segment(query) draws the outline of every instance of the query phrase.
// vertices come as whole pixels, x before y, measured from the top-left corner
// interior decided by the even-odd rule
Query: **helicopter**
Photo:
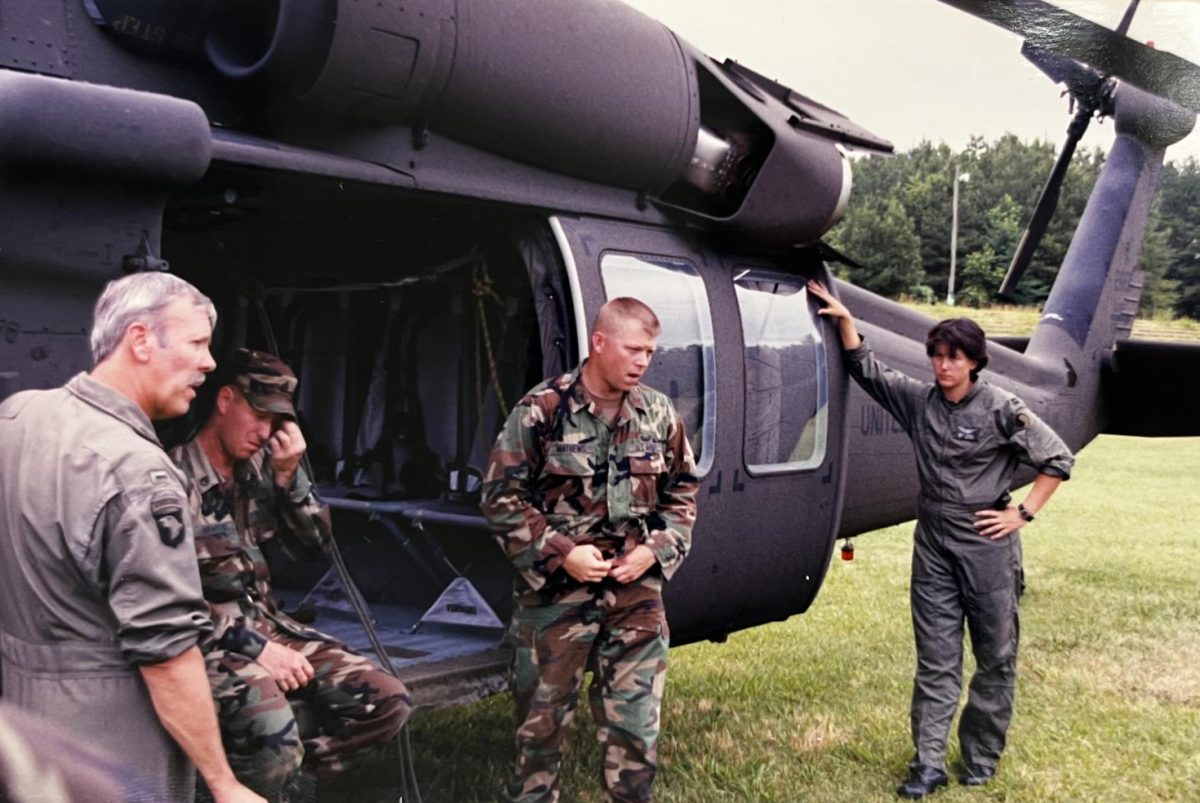
[[[423,707],[455,705],[503,690],[508,654],[502,639],[513,575],[478,510],[481,471],[496,433],[523,391],[587,358],[589,322],[607,298],[634,295],[655,309],[664,326],[646,383],[669,394],[684,419],[697,460],[701,486],[693,552],[666,591],[673,644],[724,639],[732,632],[805,612],[817,596],[838,539],[912,518],[917,482],[910,441],[878,406],[847,381],[837,340],[804,288],[810,277],[826,281],[848,303],[881,359],[919,375],[927,369],[923,340],[932,320],[833,277],[840,255],[822,241],[851,199],[852,154],[890,154],[894,146],[834,110],[737,62],[714,60],[654,20],[618,2],[505,0],[1,0],[0,21],[0,395],[57,385],[90,366],[87,343],[92,304],[105,282],[135,270],[171,270],[211,296],[220,311],[214,354],[242,345],[276,350],[300,377],[297,405],[314,469],[357,591],[337,587],[322,564],[281,565],[277,577],[287,601],[352,646],[365,643],[348,604],[361,593],[387,655]],[[1200,434],[1200,422],[1172,383],[1200,367],[1200,348],[1128,340],[1139,297],[1138,253],[1166,148],[1192,130],[1200,103],[1200,67],[1122,35],[1038,1],[940,0],[1023,36],[1026,56],[1070,92],[1078,111],[1004,286],[1013,288],[1050,214],[1073,146],[1095,115],[1113,117],[1118,134],[1033,335],[991,340],[990,380],[1020,396],[1077,451],[1102,432],[1162,437]]]

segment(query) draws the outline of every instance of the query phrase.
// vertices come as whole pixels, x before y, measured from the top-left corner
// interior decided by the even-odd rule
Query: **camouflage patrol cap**
[[[293,371],[279,358],[266,352],[242,348],[234,352],[232,359],[232,384],[238,387],[252,407],[263,412],[282,414],[295,421],[296,415],[292,399],[298,381]]]

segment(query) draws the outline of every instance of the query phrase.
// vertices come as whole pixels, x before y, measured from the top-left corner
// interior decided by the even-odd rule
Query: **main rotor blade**
[[[1058,203],[1062,184],[1079,141],[1086,131],[1094,110],[1085,103],[1081,103],[1069,126],[1066,140],[1039,198],[1033,214],[1015,253],[999,290],[999,296],[1011,297],[1020,279],[1027,268],[1052,218]]]
[[[1022,44],[1021,54],[1054,82],[1066,85],[1074,101],[1088,106],[1094,111],[1103,108],[1105,88],[1110,82],[1104,75],[1088,66],[1054,52],[1040,49],[1026,39]]]
[[[1169,52],[1155,50],[1102,26],[1040,0],[938,0],[1022,36],[1037,49],[1056,53],[1084,63],[1108,76],[1117,77],[1194,112],[1200,113],[1200,67]]]

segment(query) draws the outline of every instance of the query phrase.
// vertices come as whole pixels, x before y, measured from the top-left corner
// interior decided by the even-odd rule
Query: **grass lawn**
[[[963,306],[949,306],[941,303],[933,304],[907,303],[910,307],[937,320],[962,316],[974,319],[990,335],[1007,335],[1026,336],[1032,333],[1041,315],[1040,308],[1030,307],[998,306],[977,309]],[[1131,338],[1195,343],[1200,342],[1200,320],[1159,318],[1138,318],[1134,322]]]
[[[1018,695],[1008,749],[995,781],[981,790],[953,786],[932,798],[941,801],[1200,801],[1200,528],[1200,439],[1148,440],[1104,436],[1082,452],[1075,474],[1024,535],[1028,591],[1024,599]],[[804,616],[732,635],[726,644],[694,644],[671,652],[657,801],[891,801],[909,756],[908,714],[913,658],[907,596],[911,524],[859,537],[855,562],[835,561],[812,609]],[[417,769],[426,802],[493,800],[510,754],[511,704],[505,695],[456,710],[418,714],[412,727]],[[594,736],[582,703],[564,772],[564,801],[600,801]]]

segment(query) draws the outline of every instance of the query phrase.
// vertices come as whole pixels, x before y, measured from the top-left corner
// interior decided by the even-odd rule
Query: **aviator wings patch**
[[[980,426],[967,426],[956,424],[952,435],[953,439],[974,442],[978,442],[980,430]]]

